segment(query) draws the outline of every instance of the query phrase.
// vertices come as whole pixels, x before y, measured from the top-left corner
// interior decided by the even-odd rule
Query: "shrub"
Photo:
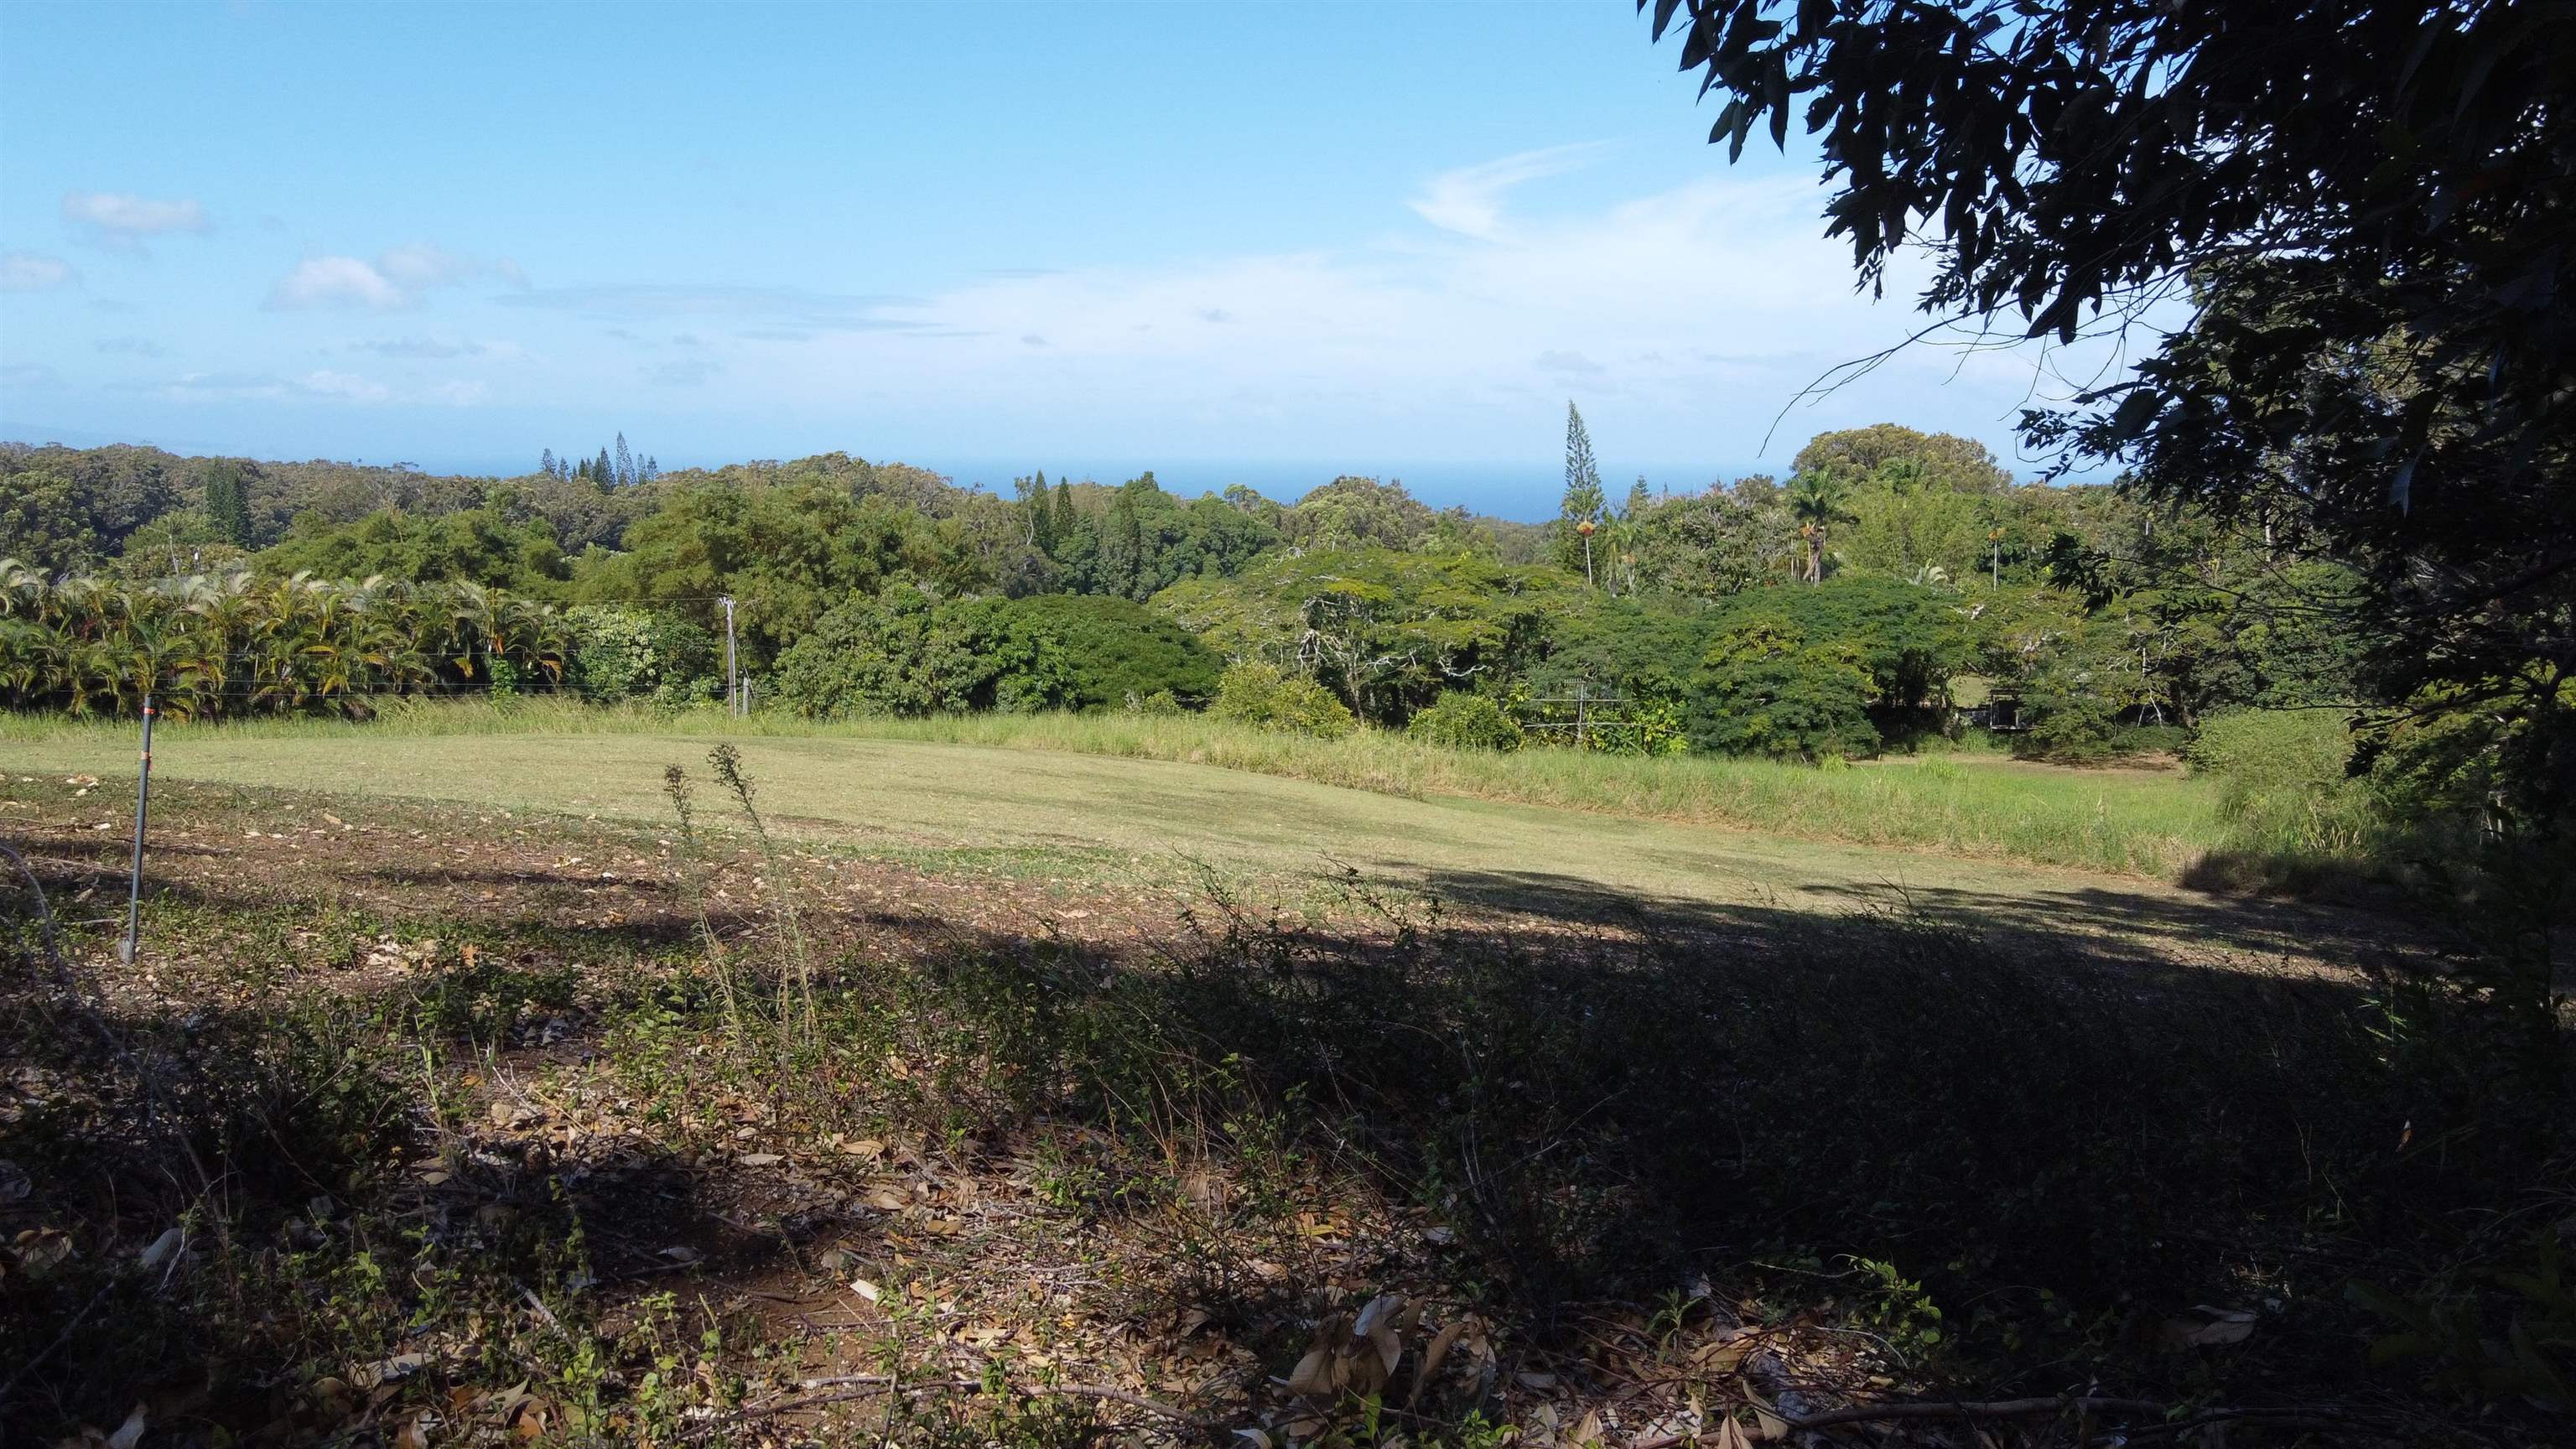
[[[1758,615],[1730,626],[1704,656],[1691,699],[1690,738],[1694,747],[1728,753],[1811,759],[1875,752],[1881,740],[1866,711],[1872,697],[1872,677],[1850,649],[1840,644],[1809,644],[1804,628],[1782,616]]]
[[[1220,719],[1330,739],[1345,737],[1357,729],[1357,721],[1345,705],[1308,676],[1285,674],[1275,666],[1256,661],[1231,665],[1222,675],[1209,712]]]
[[[599,703],[646,699],[672,706],[716,700],[722,693],[718,645],[707,631],[688,621],[653,611],[616,606],[584,605],[568,609],[564,615],[572,635],[571,684],[586,697]]]
[[[1949,600],[1938,590],[1890,578],[1851,574],[1805,589],[1757,590],[1738,595],[1726,605],[1730,630],[1757,626],[1766,619],[1787,624],[1807,645],[1833,648],[1866,676],[1870,703],[1890,711],[1919,710],[1939,700],[1949,678],[1971,662],[1970,641]]]
[[[1130,699],[1166,693],[1185,706],[1203,703],[1216,689],[1221,664],[1214,652],[1170,617],[1128,599],[1108,596],[1055,594],[1026,597],[999,607],[1012,626],[1054,637],[1070,677],[1070,707],[1087,710],[1120,708]]]
[[[2348,777],[2354,743],[2346,719],[2337,712],[2241,710],[2206,717],[2186,756],[2189,767],[2219,784],[2221,812],[2232,821],[2233,834],[2251,846],[2325,856],[2361,855],[2380,831],[2379,815],[2366,783]]]
[[[799,713],[810,716],[861,714],[917,715],[984,709],[1023,712],[1063,706],[1072,697],[1072,674],[1053,635],[1017,626],[999,606],[985,602],[935,602],[918,589],[900,585],[875,598],[850,601],[828,613],[779,658],[775,673],[779,698]]]
[[[1155,717],[1170,717],[1182,715],[1188,712],[1176,695],[1168,689],[1159,689],[1141,697],[1130,691],[1126,698],[1126,707],[1129,712]]]
[[[1407,733],[1426,742],[1450,748],[1507,751],[1518,749],[1524,741],[1523,728],[1496,702],[1488,697],[1464,692],[1445,692],[1434,704],[1414,715]]]
[[[2098,694],[2078,685],[2043,684],[2024,697],[2022,709],[2031,726],[2016,743],[2018,753],[2071,763],[2100,762],[2114,754],[2114,739],[2120,727],[2117,708]]]
[[[2141,724],[2124,727],[2114,734],[2111,743],[2113,754],[2128,757],[2152,755],[2180,756],[2192,740],[2190,732],[2180,726],[2168,724],[2156,725]]]

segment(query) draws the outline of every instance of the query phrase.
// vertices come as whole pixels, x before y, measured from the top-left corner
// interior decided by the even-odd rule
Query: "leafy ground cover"
[[[817,830],[752,831],[691,744],[659,741],[658,761],[686,765],[690,819],[396,798],[178,779],[163,788],[144,962],[126,971],[109,949],[128,796],[114,780],[12,771],[2,815],[64,919],[60,971],[19,904],[0,1147],[0,1401],[39,1437],[137,1424],[149,1442],[1077,1443],[1121,1433],[1149,1442],[1713,1444],[1802,1433],[1950,1441],[2186,1441],[2225,1424],[2235,1443],[2539,1440],[2553,1421],[2480,1378],[2519,1371],[2476,1331],[2435,1333],[2428,1353],[2374,1363],[2398,1311],[2547,1320],[2437,1290],[2447,1266],[2508,1254],[2570,1209],[2564,1147],[2458,1000],[2359,930],[2293,950],[2158,923],[2145,895],[2096,904],[2127,930],[1878,898],[1721,899],[1628,891],[1552,870],[1454,867],[1401,880],[1073,842],[998,845]],[[749,753],[764,808],[799,814],[829,787],[808,757]]]

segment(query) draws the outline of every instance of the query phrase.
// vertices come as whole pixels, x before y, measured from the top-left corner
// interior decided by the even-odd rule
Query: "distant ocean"
[[[1151,469],[1166,490],[1191,496],[1239,483],[1286,503],[1342,474],[1401,480],[1414,496],[1439,509],[1461,504],[1472,512],[1522,521],[1542,521],[1556,516],[1563,487],[1563,459],[1553,455],[1524,462],[1398,460],[1359,458],[1315,462],[1034,456],[1007,460],[865,451],[873,461],[904,461],[948,475],[958,483],[1008,495],[1014,478],[1042,468],[1051,481],[1062,478],[1117,484]],[[1641,474],[1655,491],[1696,492],[1716,482],[1761,472],[1786,475],[1786,451],[1777,461],[1697,463],[1638,463],[1605,456],[1599,464],[1606,493],[1615,504]],[[427,472],[509,477],[533,470],[530,457],[395,451],[369,461],[406,459]],[[0,426],[0,437],[91,447],[124,439],[86,432],[11,423]],[[714,467],[756,456],[698,458],[665,453],[659,458],[666,471],[693,466]],[[149,442],[181,454],[213,454],[230,450],[220,445],[168,437]],[[289,461],[334,456],[327,452],[253,448],[248,455]]]
[[[1051,482],[1060,478],[1118,483],[1150,470],[1165,490],[1190,496],[1242,483],[1273,499],[1289,502],[1345,473],[1401,481],[1415,497],[1438,509],[1462,504],[1472,512],[1529,522],[1556,517],[1563,488],[1563,462],[1556,457],[1528,462],[1412,462],[1361,459],[1317,463],[1143,459],[1108,461],[1078,458],[999,462],[932,458],[906,459],[950,476],[960,485],[981,484],[989,491],[1008,493],[1013,479],[1042,468]],[[1625,464],[1605,459],[1600,466],[1605,491],[1615,503],[1642,474],[1652,489],[1694,493],[1715,481],[1763,471],[1786,473],[1786,461],[1767,469],[1755,464]]]

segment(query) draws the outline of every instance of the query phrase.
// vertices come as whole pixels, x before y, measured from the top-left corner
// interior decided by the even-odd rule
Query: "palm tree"
[[[0,617],[41,618],[49,589],[44,575],[15,558],[0,557]]]
[[[1820,469],[1795,475],[1784,494],[1807,550],[1807,576],[1810,583],[1820,583],[1824,547],[1833,524],[1851,519],[1848,503],[1852,490],[1850,482],[1834,470]]]
[[[172,595],[195,621],[195,671],[205,692],[214,701],[209,712],[222,713],[235,675],[242,664],[256,606],[251,576],[244,570],[217,575],[194,574],[171,585]]]

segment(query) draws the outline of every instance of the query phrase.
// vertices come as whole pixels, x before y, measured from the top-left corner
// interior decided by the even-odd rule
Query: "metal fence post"
[[[738,685],[736,659],[735,624],[735,600],[727,595],[721,601],[724,610],[726,634],[726,692],[729,716],[740,714],[737,699]]]
[[[147,690],[143,696],[138,791],[133,837],[129,889],[129,908],[126,935],[119,949],[120,959],[129,966],[135,963],[139,954],[139,908],[145,850],[152,757],[152,737],[156,712],[151,693]]]

